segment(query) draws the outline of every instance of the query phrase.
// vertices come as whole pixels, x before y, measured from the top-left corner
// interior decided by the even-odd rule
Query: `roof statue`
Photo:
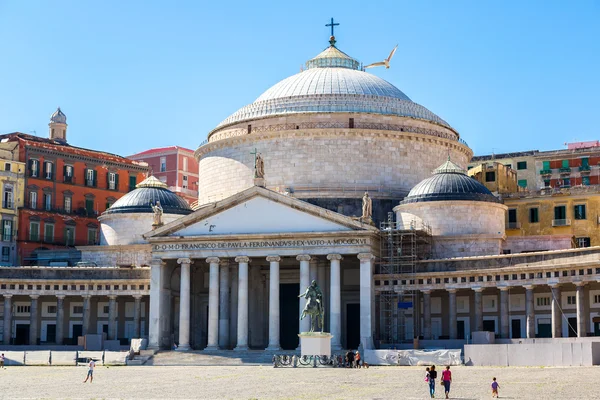
[[[364,222],[370,222],[372,219],[372,201],[370,197],[369,196],[368,192],[365,192],[365,193],[362,200],[363,204],[362,205],[362,213],[361,220]]]
[[[396,51],[398,47],[398,45],[396,45],[389,55],[384,61],[380,62],[376,62],[368,65],[364,67],[364,69],[376,67],[381,66],[385,66],[386,70],[390,68],[390,62]]]
[[[154,213],[154,218],[152,226],[155,229],[163,225],[162,218],[163,213],[163,209],[161,206],[160,201],[156,201],[156,205],[150,204]]]

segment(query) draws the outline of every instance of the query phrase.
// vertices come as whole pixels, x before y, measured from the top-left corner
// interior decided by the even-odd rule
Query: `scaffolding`
[[[403,343],[419,335],[419,323],[417,317],[420,313],[418,309],[419,303],[418,294],[411,290],[402,290],[402,282],[412,283],[415,277],[417,260],[429,258],[431,254],[431,228],[420,220],[415,219],[410,221],[394,222],[394,213],[388,213],[387,221],[381,222],[380,258],[377,267],[377,274],[382,275],[390,275],[389,279],[381,277],[386,282],[385,289],[379,293],[379,311],[380,333],[379,338],[380,346],[385,347]]]

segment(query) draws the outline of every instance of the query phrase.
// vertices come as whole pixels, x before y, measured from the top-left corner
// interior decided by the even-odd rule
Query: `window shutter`
[[[118,191],[119,191],[119,174],[117,173],[115,173],[115,190]]]
[[[50,166],[50,179],[53,180],[54,180],[55,176],[55,172],[54,165],[53,163],[48,165]]]
[[[95,170],[93,170],[93,187],[97,187],[97,171]]]
[[[29,176],[32,176],[33,172],[33,162],[35,161],[30,159],[28,162],[28,168]]]
[[[42,178],[43,180],[46,176],[46,162],[43,162],[43,165]]]
[[[109,179],[110,177],[110,172],[107,172],[106,175],[106,188],[109,189],[110,189],[110,183]]]

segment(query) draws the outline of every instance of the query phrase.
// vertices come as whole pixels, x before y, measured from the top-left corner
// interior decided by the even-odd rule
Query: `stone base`
[[[254,178],[254,186],[265,187],[265,182],[264,178]]]
[[[300,339],[301,355],[304,356],[331,356],[331,340],[334,336],[329,333],[325,332],[303,332],[298,335]]]
[[[219,349],[219,347],[217,346],[208,346],[204,348],[204,351],[218,351]]]
[[[235,351],[247,351],[249,350],[248,346],[237,346],[232,350]]]
[[[179,346],[174,350],[177,351],[189,351],[191,349],[189,345],[182,345],[184,346]]]

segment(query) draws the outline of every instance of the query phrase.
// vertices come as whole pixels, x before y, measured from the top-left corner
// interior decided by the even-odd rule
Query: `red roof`
[[[128,156],[128,158],[137,157],[151,154],[164,152],[169,151],[175,151],[180,150],[192,153],[194,152],[193,150],[179,146],[170,146],[166,147],[154,148],[147,150]]]

